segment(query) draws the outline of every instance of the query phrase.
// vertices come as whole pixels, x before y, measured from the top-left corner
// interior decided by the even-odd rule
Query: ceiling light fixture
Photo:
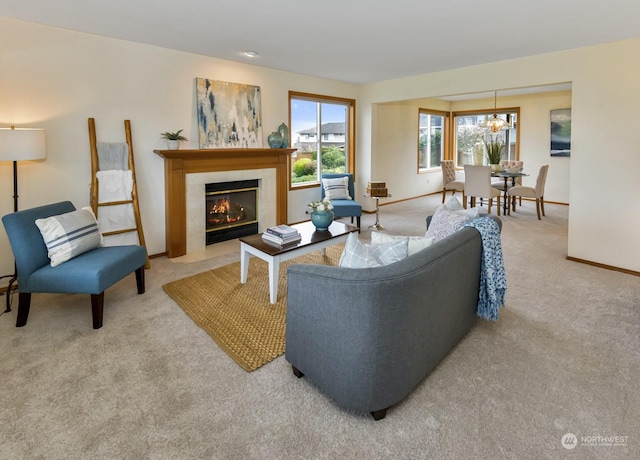
[[[511,125],[505,120],[497,117],[497,90],[494,93],[494,113],[492,118],[488,118],[484,121],[479,123],[478,126],[487,130],[493,133],[499,132],[503,130],[510,129]]]
[[[248,51],[243,51],[243,55],[250,58],[254,58],[257,57],[258,53],[256,51],[246,50]]]

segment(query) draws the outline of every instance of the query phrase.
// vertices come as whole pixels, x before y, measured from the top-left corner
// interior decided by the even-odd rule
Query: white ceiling
[[[0,15],[80,31],[287,71],[359,84],[379,81],[586,46],[640,36],[640,0],[513,0],[509,2],[490,0],[397,0],[383,2],[379,0],[233,0],[224,2],[213,0],[1,0]],[[255,50],[259,55],[251,60],[242,55],[242,50]]]

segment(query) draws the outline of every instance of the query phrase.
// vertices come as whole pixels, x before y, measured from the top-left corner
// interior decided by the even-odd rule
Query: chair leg
[[[493,199],[491,197],[488,201],[488,214],[492,214],[491,213],[493,203]]]
[[[145,291],[145,268],[146,267],[142,266],[135,271],[136,278],[137,290],[138,294],[143,294]]]
[[[304,374],[298,369],[294,366],[292,366],[292,370],[294,375],[298,378],[300,378],[304,376]]]
[[[103,322],[103,317],[104,295],[104,291],[98,294],[91,294],[92,315],[93,321],[93,329],[101,329]]]
[[[357,221],[358,233],[360,233],[361,227],[361,216],[357,216],[356,219]]]
[[[497,215],[500,216],[501,214],[501,208],[500,201],[501,203],[501,198],[499,195],[497,198]]]
[[[540,197],[540,204],[542,216],[547,216],[545,215],[544,206],[544,196]]]
[[[16,327],[22,327],[26,325],[30,309],[31,293],[27,293],[19,292],[19,303],[16,323]],[[8,291],[6,295],[9,295]]]
[[[512,198],[512,208],[515,213],[516,210],[516,198],[514,195]],[[520,201],[520,206],[521,204],[521,197],[519,197]]]
[[[442,203],[446,202],[445,201],[446,195],[446,189],[443,188],[442,195]]]
[[[463,201],[462,199],[463,204],[463,208],[466,209],[467,207],[467,198],[464,193],[463,191]]]
[[[541,220],[540,209],[540,201],[537,197],[536,200],[536,208],[538,220]]]

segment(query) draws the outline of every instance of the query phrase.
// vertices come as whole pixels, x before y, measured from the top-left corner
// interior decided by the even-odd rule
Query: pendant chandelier
[[[511,126],[508,122],[503,119],[497,117],[497,90],[494,93],[494,113],[492,118],[488,118],[484,121],[479,123],[478,126],[481,128],[486,129],[492,133],[496,133],[511,128]]]

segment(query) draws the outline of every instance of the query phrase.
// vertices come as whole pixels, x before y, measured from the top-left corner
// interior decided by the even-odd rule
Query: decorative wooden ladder
[[[135,223],[135,227],[103,232],[105,238],[109,236],[134,232],[137,234],[138,242],[141,246],[146,246],[144,236],[140,214],[135,170],[130,120],[124,120],[125,134],[128,151],[128,169],[132,172],[133,185],[130,199],[116,201],[100,202],[99,197],[99,187],[97,174],[100,169],[98,148],[94,118],[88,118],[89,135],[91,154],[91,191],[90,200],[91,206],[100,224],[99,209],[105,207],[131,204]],[[150,268],[150,264],[148,254],[145,266],[145,268]]]

